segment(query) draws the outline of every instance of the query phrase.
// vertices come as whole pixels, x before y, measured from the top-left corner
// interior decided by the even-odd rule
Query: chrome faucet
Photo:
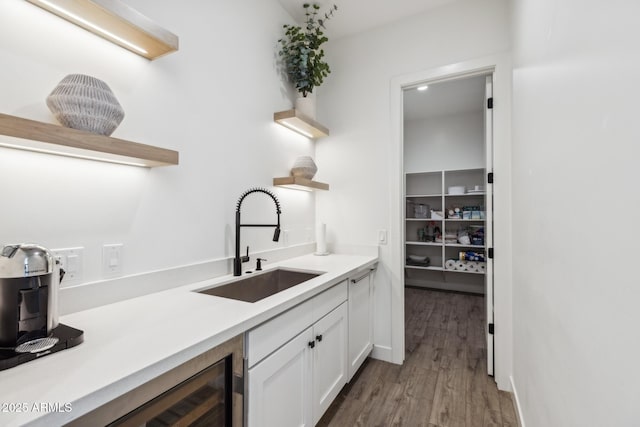
[[[274,243],[275,242],[279,241],[280,229],[280,217],[281,211],[279,202],[275,195],[268,190],[258,187],[245,191],[240,197],[237,203],[235,222],[235,232],[236,236],[235,245],[234,272],[234,276],[241,276],[242,262],[249,262],[248,247],[247,248],[247,256],[240,256],[240,231],[241,227],[275,227],[273,238]],[[240,215],[242,202],[248,195],[256,192],[260,192],[266,194],[272,198],[276,206],[277,220],[277,224],[241,224],[241,217]]]

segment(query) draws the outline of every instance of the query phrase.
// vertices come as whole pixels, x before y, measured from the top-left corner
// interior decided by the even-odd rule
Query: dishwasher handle
[[[376,268],[370,268],[370,270],[355,279],[351,279],[351,283],[354,284],[359,282],[370,275],[375,269]]]

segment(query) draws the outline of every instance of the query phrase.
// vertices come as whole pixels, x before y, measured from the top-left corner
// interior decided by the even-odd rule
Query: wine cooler
[[[69,424],[71,426],[106,425],[116,427],[157,427],[178,426],[209,427],[241,427],[243,423],[243,392],[242,337],[238,336],[124,395]]]

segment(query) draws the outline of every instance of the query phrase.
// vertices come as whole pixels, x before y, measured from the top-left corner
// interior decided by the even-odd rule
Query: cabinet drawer
[[[347,299],[348,289],[345,281],[300,304],[257,327],[247,333],[246,346],[247,359],[249,368],[286,343],[305,329],[324,316]]]
[[[313,304],[313,319],[312,323],[314,323],[347,300],[348,296],[348,290],[347,281],[343,281],[343,282],[329,289],[318,295],[311,300]]]
[[[247,353],[248,367],[250,368],[275,350],[283,345],[303,330],[313,323],[313,311],[312,300],[308,300],[277,316],[252,330],[247,333],[246,348]]]

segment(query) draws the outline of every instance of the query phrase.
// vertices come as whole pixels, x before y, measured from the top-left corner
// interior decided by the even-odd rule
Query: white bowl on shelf
[[[422,262],[426,261],[427,257],[428,256],[414,255],[408,255],[409,259],[416,262]]]

